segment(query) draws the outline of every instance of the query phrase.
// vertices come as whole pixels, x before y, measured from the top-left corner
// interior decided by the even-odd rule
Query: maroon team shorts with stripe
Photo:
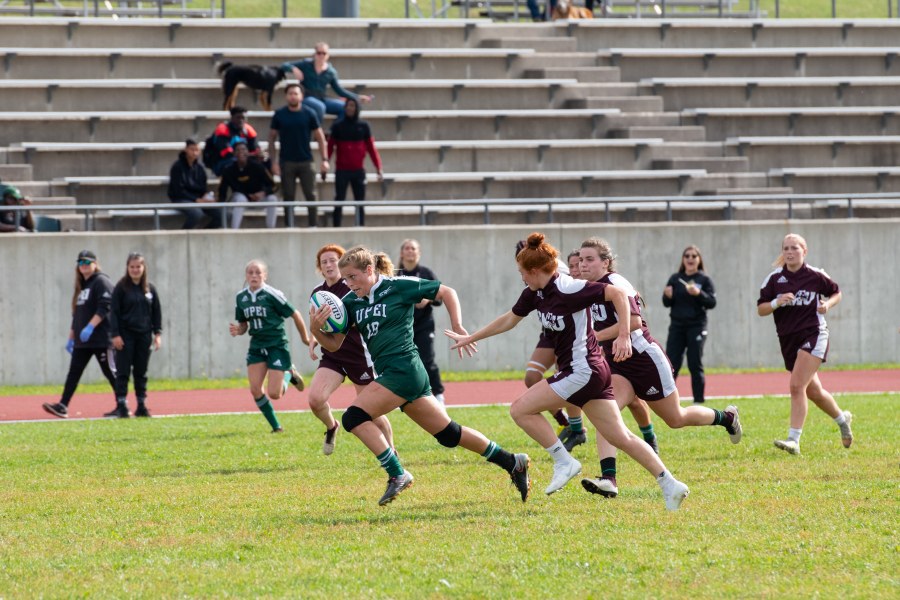
[[[548,379],[548,383],[555,392],[568,402],[582,408],[588,401],[596,399],[609,400],[615,400],[611,383],[611,377],[608,364],[604,360],[600,367],[585,371],[573,372],[571,368],[557,372]]]
[[[647,345],[643,351],[635,351],[627,360],[620,362],[610,362],[610,368],[612,375],[619,375],[627,379],[632,386],[636,396],[646,401],[654,401],[663,399],[677,390],[671,363],[665,353],[655,341]]]
[[[318,368],[326,368],[336,372],[346,377],[353,383],[357,385],[366,385],[375,380],[373,369],[365,363],[353,364],[347,365],[326,355],[324,355],[320,360]]]
[[[819,328],[807,330],[796,334],[778,337],[780,344],[786,370],[793,371],[797,356],[800,351],[805,351],[825,362],[829,347],[829,334],[827,329],[820,330]]]

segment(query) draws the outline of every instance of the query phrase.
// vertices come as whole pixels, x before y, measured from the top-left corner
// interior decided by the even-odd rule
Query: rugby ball
[[[330,306],[332,313],[327,320],[321,329],[324,333],[346,333],[348,326],[348,317],[346,309],[340,298],[331,292],[325,291],[317,291],[310,297],[310,307],[317,309],[326,304]]]

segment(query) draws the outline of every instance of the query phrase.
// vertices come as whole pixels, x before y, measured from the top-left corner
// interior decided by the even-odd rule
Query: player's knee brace
[[[460,442],[462,434],[462,429],[460,425],[454,421],[451,421],[446,428],[434,435],[434,436],[441,445],[450,448],[458,446]]]
[[[344,413],[342,417],[342,425],[345,430],[349,432],[353,430],[356,427],[366,422],[372,422],[372,417],[366,411],[356,406],[350,406]]]

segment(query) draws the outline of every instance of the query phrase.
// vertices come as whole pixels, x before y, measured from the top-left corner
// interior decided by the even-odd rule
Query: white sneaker
[[[734,444],[740,443],[742,436],[742,427],[740,422],[738,410],[737,406],[729,405],[723,412],[732,415],[733,419],[731,427],[727,428],[726,429],[730,437],[731,442]]]
[[[564,487],[569,481],[580,473],[582,469],[582,464],[573,458],[571,461],[564,463],[555,463],[553,477],[549,485],[545,490],[545,494],[550,495]]]
[[[660,484],[663,494],[667,510],[673,511],[678,510],[682,502],[689,495],[689,489],[687,485],[670,476],[664,482]]]
[[[851,429],[851,423],[853,416],[849,411],[843,411],[843,415],[845,419],[845,423],[839,426],[840,428],[842,444],[845,448],[849,448],[851,446],[853,439],[853,435]]]
[[[445,405],[445,401],[444,394],[437,394],[436,393],[435,398],[441,405]]]
[[[800,450],[799,442],[789,439],[784,440],[774,440],[774,446],[789,453],[793,455],[798,455],[801,453]]]

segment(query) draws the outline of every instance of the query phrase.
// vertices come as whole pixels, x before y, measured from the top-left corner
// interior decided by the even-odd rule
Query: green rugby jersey
[[[247,287],[236,295],[235,319],[239,322],[248,322],[248,332],[251,337],[250,349],[268,348],[288,344],[288,339],[283,321],[294,313],[295,309],[280,290],[265,284],[254,293]]]
[[[439,281],[421,279],[414,277],[381,277],[371,290],[367,297],[359,298],[351,291],[341,299],[347,309],[350,326],[355,324],[363,339],[374,362],[376,374],[383,372],[392,359],[399,357],[418,356],[413,334],[413,313],[414,305],[423,299],[433,300],[441,285]]]

